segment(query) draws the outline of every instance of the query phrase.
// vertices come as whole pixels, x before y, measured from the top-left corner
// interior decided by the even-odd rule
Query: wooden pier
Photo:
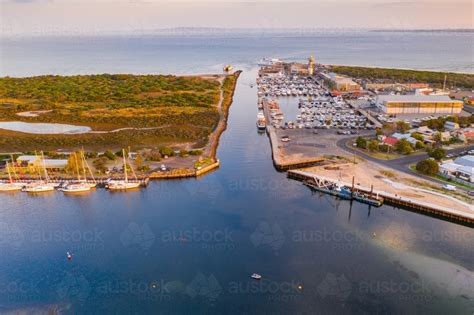
[[[457,210],[421,201],[411,199],[387,192],[374,190],[370,188],[358,185],[353,188],[354,190],[359,192],[376,194],[384,199],[385,203],[401,208],[420,213],[427,214],[431,216],[444,219],[472,227],[474,227],[474,210],[471,212]],[[302,181],[310,180],[325,183],[326,185],[330,183],[337,183],[334,179],[329,178],[304,171],[298,170],[290,170],[288,173],[288,177],[294,179]],[[340,184],[351,188],[352,184],[343,182],[339,182]]]

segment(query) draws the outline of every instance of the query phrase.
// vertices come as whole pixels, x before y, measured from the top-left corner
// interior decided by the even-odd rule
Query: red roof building
[[[383,143],[387,145],[392,146],[396,145],[396,144],[398,141],[398,139],[393,137],[386,137],[383,139]]]

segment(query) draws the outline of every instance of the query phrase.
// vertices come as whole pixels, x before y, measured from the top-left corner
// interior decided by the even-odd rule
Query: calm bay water
[[[152,182],[147,189],[124,194],[112,193],[100,189],[84,196],[64,196],[60,192],[31,197],[21,193],[0,195],[0,313],[21,309],[40,311],[54,305],[67,314],[92,313],[130,314],[249,313],[293,314],[298,313],[429,313],[471,314],[474,307],[474,231],[466,227],[386,206],[370,209],[365,205],[343,201],[311,192],[299,183],[274,170],[267,136],[258,134],[255,127],[256,107],[256,90],[247,85],[255,80],[257,60],[269,56],[303,59],[313,53],[320,62],[436,69],[472,72],[472,35],[364,33],[293,38],[227,37],[220,38],[152,37],[66,38],[2,40],[1,74],[15,76],[87,73],[187,73],[220,72],[224,64],[230,63],[243,70],[230,112],[229,125],[222,137],[218,153],[222,163],[220,169],[200,179]],[[261,282],[252,281],[248,276],[256,271],[265,277]],[[70,263],[65,256],[66,250],[75,253]]]

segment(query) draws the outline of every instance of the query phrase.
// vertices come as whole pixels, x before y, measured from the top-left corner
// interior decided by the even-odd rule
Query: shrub
[[[429,151],[428,154],[431,157],[437,160],[439,160],[443,159],[446,155],[446,153],[444,149],[440,148],[436,148],[434,149]]]
[[[368,144],[368,149],[371,151],[377,151],[378,149],[378,141],[376,140],[371,140]]]
[[[174,154],[174,150],[168,147],[161,147],[159,150],[159,151],[162,156],[173,156]]]
[[[420,141],[417,141],[415,147],[417,150],[422,149],[425,147],[424,143]]]
[[[416,170],[424,174],[429,175],[433,175],[437,174],[439,170],[439,166],[437,162],[431,159],[427,159],[421,161],[416,164]]]
[[[358,138],[357,136],[356,143],[357,147],[365,149],[367,148],[367,140],[364,138],[359,136]]]
[[[413,149],[410,143],[406,139],[402,139],[398,141],[395,146],[396,149],[399,153],[407,155],[413,153],[414,150]]]
[[[116,158],[116,156],[112,151],[108,150],[104,152],[103,156],[110,160],[115,160]]]

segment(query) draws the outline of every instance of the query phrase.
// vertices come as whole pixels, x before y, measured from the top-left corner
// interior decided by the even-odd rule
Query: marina
[[[78,69],[90,73],[146,73],[153,69],[158,73],[221,71],[226,63],[245,70],[235,92],[235,101],[230,110],[228,129],[223,133],[217,152],[221,162],[218,170],[195,179],[149,181],[147,188],[128,193],[112,193],[103,188],[107,179],[97,175],[98,189],[75,196],[62,193],[32,194],[0,194],[2,239],[0,267],[5,275],[1,280],[0,312],[48,313],[52,309],[67,313],[91,314],[110,311],[119,314],[130,312],[184,314],[192,312],[233,314],[241,310],[251,313],[324,314],[359,312],[374,314],[387,313],[463,314],[472,311],[472,260],[473,229],[448,219],[435,219],[426,212],[417,213],[393,206],[386,199],[380,208],[342,200],[323,193],[314,193],[299,181],[288,179],[286,173],[276,172],[270,156],[271,150],[267,134],[257,133],[256,118],[258,111],[256,89],[243,83],[254,82],[257,75],[256,61],[269,54],[303,59],[313,51],[329,62],[466,70],[470,58],[459,58],[470,50],[470,36],[430,32],[430,36],[407,33],[396,35],[374,33],[329,35],[300,38],[293,36],[280,40],[252,35],[241,37],[186,38],[186,50],[181,36],[110,37],[99,40],[88,40],[81,37],[60,38],[42,41],[20,40],[2,47],[9,62],[4,65],[6,75],[23,76],[46,73],[74,74]],[[331,152],[335,148],[321,138],[332,136],[332,141],[345,137],[333,129],[317,129],[316,141],[311,141],[314,129],[298,128],[287,130],[279,128],[277,141],[286,135],[289,141],[282,144],[291,152],[305,148]],[[286,119],[295,121],[296,115],[285,114],[287,96],[277,98]],[[393,283],[396,288],[389,293],[378,291],[381,285]],[[441,52],[439,47],[453,47],[453,41],[467,47]],[[124,174],[117,172],[107,177],[124,180]],[[262,275],[260,282],[250,277],[253,273]],[[61,179],[77,181],[77,176],[70,175]],[[376,289],[368,291],[360,289],[365,284]],[[170,175],[157,169],[156,174],[164,177]],[[419,57],[419,51],[433,51]],[[297,99],[291,106],[298,111]],[[363,43],[357,50],[354,43]]]

